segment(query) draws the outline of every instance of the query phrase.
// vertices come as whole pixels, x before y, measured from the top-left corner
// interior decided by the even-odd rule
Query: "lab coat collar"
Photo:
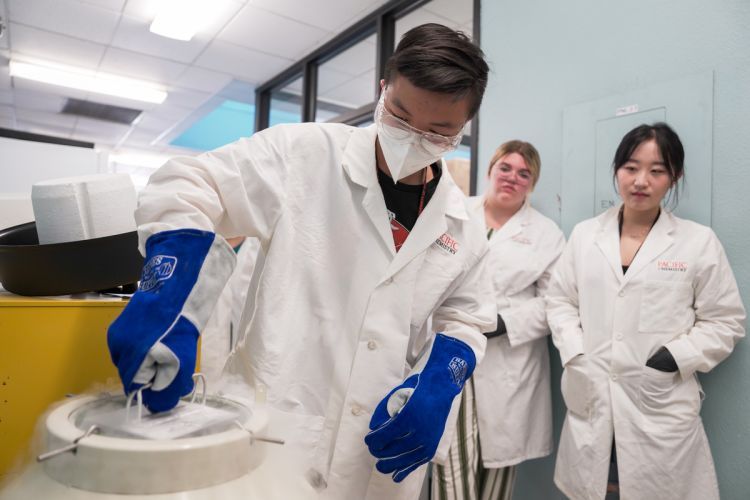
[[[352,181],[366,189],[362,203],[371,221],[386,247],[394,258],[389,274],[394,273],[415,256],[425,249],[443,234],[447,228],[446,215],[463,221],[469,218],[465,203],[465,197],[450,176],[443,160],[438,161],[442,174],[436,190],[424,209],[407,240],[397,254],[395,249],[382,191],[377,179],[375,153],[376,125],[370,127],[351,129],[351,136],[343,155],[342,167]]]
[[[375,187],[380,189],[377,177],[375,147],[375,142],[377,135],[377,126],[373,124],[367,127],[359,128],[353,128],[351,132],[352,136],[348,143],[343,156],[343,168],[351,180],[357,184],[368,189]],[[444,207],[445,214],[458,219],[465,220],[469,218],[464,196],[450,175],[443,159],[437,161],[442,173],[440,181],[433,198],[442,190],[446,193],[448,200]]]
[[[627,273],[623,275],[620,250],[620,240],[618,214],[621,206],[611,208],[599,216],[600,230],[596,237],[596,243],[609,263],[622,286],[626,285],[635,276],[672,245],[674,239],[672,235],[676,225],[674,216],[663,208],[658,220],[650,231],[631,264]]]
[[[524,229],[531,224],[532,215],[532,211],[530,203],[527,199],[519,210],[498,230],[494,231],[490,239],[491,244],[517,237],[523,233]],[[472,208],[478,218],[482,223],[483,227],[487,227],[485,217],[484,206],[485,196],[477,196],[472,200],[474,204]]]
[[[346,146],[343,156],[342,166],[345,171],[351,180],[357,184],[368,189],[378,185],[375,163],[376,159],[375,152],[376,126],[372,125],[367,127],[350,129],[351,136]]]
[[[343,155],[342,167],[352,182],[366,189],[362,202],[362,205],[380,238],[385,250],[393,257],[396,253],[384,198],[377,179],[375,147],[376,129],[374,125],[363,128],[354,128],[350,130],[351,135]]]
[[[499,230],[494,232],[490,240],[503,241],[518,237],[530,223],[531,212],[528,200],[526,200],[522,206]]]
[[[442,164],[443,171],[437,187],[431,198],[418,218],[408,237],[390,265],[386,273],[386,278],[395,274],[409,262],[422,253],[439,239],[443,234],[447,234],[448,225],[446,218],[450,212],[462,219],[468,219],[468,215],[463,204],[463,195],[447,173]],[[456,235],[447,235],[452,238]]]

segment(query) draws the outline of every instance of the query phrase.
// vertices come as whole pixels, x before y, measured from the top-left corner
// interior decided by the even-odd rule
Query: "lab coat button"
[[[617,374],[613,373],[611,375],[611,379],[612,381],[616,381],[618,378]]]
[[[369,350],[373,350],[377,349],[377,344],[374,340],[370,340],[369,342],[368,340],[367,346]]]
[[[625,295],[625,291],[620,291],[618,294],[619,297],[624,297]]]
[[[623,335],[620,333],[616,333],[615,338],[616,340],[621,341],[623,339]]]
[[[358,416],[362,415],[363,411],[363,410],[359,405],[355,404],[353,406],[352,404],[351,411],[352,415],[357,416]]]

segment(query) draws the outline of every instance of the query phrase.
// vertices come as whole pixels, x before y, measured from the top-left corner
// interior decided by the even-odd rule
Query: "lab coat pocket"
[[[290,457],[295,457],[299,463],[294,465],[301,467],[310,468],[322,472],[326,470],[325,464],[327,456],[326,450],[320,450],[320,442],[322,437],[325,417],[281,410],[272,407],[270,414],[269,426],[267,431],[269,436],[277,437],[285,441],[285,448],[290,451]]]
[[[690,283],[681,281],[646,281],[642,287],[638,331],[642,333],[659,333],[680,331],[689,326],[686,322],[692,320],[685,312],[685,308],[693,303],[693,290]]]
[[[684,381],[680,379],[678,372],[663,372],[644,365],[642,373],[639,393],[640,397],[640,406],[646,429],[655,432],[670,433],[684,428],[691,425],[699,414],[701,397],[699,387],[694,377]]]
[[[578,361],[572,361],[564,368],[561,381],[561,390],[564,401],[569,411],[581,418],[588,420],[591,412],[591,404],[592,386],[591,381],[585,370],[585,365]]]

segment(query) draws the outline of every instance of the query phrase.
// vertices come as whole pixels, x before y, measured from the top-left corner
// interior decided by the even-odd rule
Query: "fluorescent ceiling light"
[[[158,104],[162,103],[167,97],[166,92],[140,81],[76,68],[53,65],[37,64],[18,61],[10,61],[10,76],[27,79],[44,83],[134,100]]]
[[[150,31],[158,35],[183,41],[190,41],[195,34],[209,26],[225,9],[228,0],[162,0],[159,10],[150,27]]]

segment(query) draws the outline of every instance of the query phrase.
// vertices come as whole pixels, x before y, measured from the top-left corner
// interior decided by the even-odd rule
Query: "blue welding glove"
[[[371,430],[365,438],[370,454],[379,459],[376,465],[377,470],[385,474],[391,474],[395,482],[401,482],[408,474],[432,459],[438,447],[454,399],[461,391],[466,380],[474,371],[476,359],[472,349],[460,340],[437,333],[426,363],[421,371],[410,376],[386,396],[376,408],[369,425]]]
[[[126,394],[150,382],[153,386],[143,391],[144,404],[153,412],[165,411],[175,407],[180,398],[190,393],[193,387],[192,377],[196,362],[197,339],[200,331],[205,325],[225,284],[230,277],[235,261],[234,252],[224,240],[213,233],[192,229],[181,229],[154,234],[147,240],[145,262],[139,287],[121,314],[108,328],[108,344],[112,360],[118,370]]]

